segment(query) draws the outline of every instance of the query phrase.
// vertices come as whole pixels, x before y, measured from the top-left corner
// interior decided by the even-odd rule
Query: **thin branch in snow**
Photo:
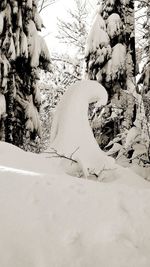
[[[59,158],[63,158],[71,161],[75,163],[78,163],[77,160],[76,160],[72,158],[75,153],[76,153],[79,148],[79,146],[76,150],[75,148],[75,151],[72,152],[70,156],[67,156],[63,154],[58,153],[56,149],[52,148],[50,149],[53,151],[43,152],[48,154],[52,154],[54,155],[50,158],[56,158],[54,157]]]

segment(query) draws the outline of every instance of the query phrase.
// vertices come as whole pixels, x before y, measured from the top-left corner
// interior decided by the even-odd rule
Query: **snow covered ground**
[[[60,103],[54,119],[52,140],[50,153],[38,155],[23,151],[15,146],[0,141],[0,267],[150,267],[150,233],[149,229],[150,221],[150,183],[129,169],[118,165],[100,149],[95,141],[87,119],[87,110],[88,104],[94,96],[100,105],[106,104],[107,98],[104,88],[92,82],[81,82],[69,89]],[[61,157],[56,157],[56,151],[63,155],[70,155],[72,160]],[[100,168],[99,176],[93,175],[91,171],[95,172],[99,162]],[[79,174],[77,166],[82,172],[82,178]],[[79,147],[76,154],[74,149]],[[98,94],[100,88],[103,93]],[[95,89],[91,90],[93,84]],[[86,166],[88,173],[84,170]],[[82,113],[83,117],[79,118]]]
[[[149,229],[150,221],[150,184],[130,171],[125,169],[122,177],[112,181],[101,181],[84,179],[70,176],[64,173],[61,167],[59,167],[59,159],[51,159],[44,155],[37,155],[26,152],[6,143],[0,142],[0,267],[50,267],[100,267],[149,267],[150,259],[150,233]]]

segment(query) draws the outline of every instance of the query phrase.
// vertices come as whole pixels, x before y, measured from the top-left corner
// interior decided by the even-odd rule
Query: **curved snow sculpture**
[[[110,168],[114,160],[105,155],[105,154],[99,147],[93,135],[93,133],[88,120],[88,108],[89,104],[93,102],[98,101],[97,105],[102,106],[106,105],[108,98],[107,92],[104,87],[97,82],[93,81],[84,80],[76,83],[73,85],[66,91],[58,105],[52,124],[51,141],[50,147],[56,150],[58,154],[64,155],[68,157],[71,157],[77,161],[80,165],[83,171],[85,176],[89,176],[89,169],[97,175],[103,168]]]

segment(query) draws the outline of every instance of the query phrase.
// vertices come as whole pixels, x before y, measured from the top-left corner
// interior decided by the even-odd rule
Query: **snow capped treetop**
[[[107,32],[111,39],[112,38],[116,36],[120,35],[122,26],[122,22],[120,16],[116,13],[111,14],[108,18],[106,24],[107,22]]]
[[[91,29],[87,40],[86,51],[86,55],[87,57],[88,53],[93,52],[99,47],[103,47],[103,46],[107,47],[109,43],[109,37],[106,31],[106,26],[105,22],[101,16],[102,15],[97,14],[95,21]]]

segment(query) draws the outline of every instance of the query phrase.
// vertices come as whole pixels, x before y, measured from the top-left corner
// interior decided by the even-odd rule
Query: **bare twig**
[[[75,148],[75,152],[74,150],[70,156],[67,156],[63,154],[58,153],[56,149],[52,148],[50,149],[53,151],[43,152],[47,154],[52,154],[54,155],[50,158],[63,158],[71,161],[75,163],[78,163],[77,160],[76,160],[72,158],[75,153],[76,153],[79,148],[79,146],[76,150]]]

